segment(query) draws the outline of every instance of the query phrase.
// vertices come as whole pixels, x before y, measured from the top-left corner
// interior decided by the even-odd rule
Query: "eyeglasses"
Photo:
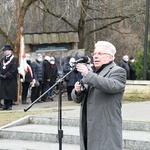
[[[111,55],[107,53],[96,52],[98,53],[94,52],[96,53],[91,53],[92,56],[99,55],[97,56],[107,55]]]

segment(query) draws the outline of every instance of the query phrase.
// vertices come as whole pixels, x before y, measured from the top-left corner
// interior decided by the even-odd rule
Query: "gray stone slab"
[[[8,139],[15,139],[20,140],[18,139],[25,140],[37,141],[50,142],[54,142],[54,143],[58,142],[58,127],[54,125],[46,125],[32,124],[29,124],[25,125],[6,128],[1,130],[0,135],[1,138]],[[145,149],[143,150],[147,150],[150,149],[150,132],[137,131],[123,130],[123,144],[125,148],[128,148],[134,150],[133,147],[136,147],[136,150],[141,150],[141,144]],[[79,139],[80,141],[79,134],[79,127],[77,127],[63,126],[62,130],[64,131],[63,143],[74,144],[79,144]]]
[[[59,143],[42,142],[38,141],[39,142],[35,141],[27,141],[19,140],[5,139],[1,139],[0,142],[0,147],[1,147],[0,149],[3,150],[59,150]],[[79,150],[79,145],[71,144],[64,144],[63,142],[62,147],[62,149],[65,150]]]
[[[0,133],[0,137],[6,139],[28,140],[35,141],[52,142],[58,142],[58,128],[57,126],[47,125],[29,124],[25,125],[6,128],[1,130]],[[63,139],[63,143],[74,144],[79,144],[79,128],[76,127],[64,126],[62,130],[63,130],[64,134]]]

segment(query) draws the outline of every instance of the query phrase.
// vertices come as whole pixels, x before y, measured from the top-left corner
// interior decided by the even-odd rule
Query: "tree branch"
[[[91,34],[98,31],[106,28],[112,25],[120,22],[124,20],[126,18],[121,18],[121,19],[114,21],[111,22],[104,25],[103,26],[89,32],[85,34],[84,39]]]
[[[2,34],[4,38],[5,38],[9,45],[10,44],[13,48],[14,46],[14,45],[10,39],[9,38],[7,34],[3,31],[1,27],[0,28],[0,34]]]
[[[43,0],[40,0],[43,4],[46,9],[46,13],[47,12],[55,17],[60,19],[67,23],[73,30],[77,31],[78,29],[78,27],[77,27],[66,19],[63,15],[57,14],[51,11],[47,8],[47,6]],[[38,6],[37,7],[43,11],[45,11],[45,10]]]

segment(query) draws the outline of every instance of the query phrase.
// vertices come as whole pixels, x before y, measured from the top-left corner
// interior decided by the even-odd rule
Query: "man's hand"
[[[78,63],[76,66],[77,71],[81,72],[85,77],[88,73],[88,69],[87,66],[84,65],[86,64]]]
[[[81,93],[81,85],[79,81],[77,81],[74,86],[75,90],[77,93]]]
[[[0,78],[5,79],[6,79],[6,75],[4,75],[0,74]]]

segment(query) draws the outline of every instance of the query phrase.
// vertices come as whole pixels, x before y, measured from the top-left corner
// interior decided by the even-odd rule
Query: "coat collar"
[[[102,76],[106,76],[111,69],[115,66],[117,65],[113,62],[109,64],[105,67],[103,69],[99,74]]]

